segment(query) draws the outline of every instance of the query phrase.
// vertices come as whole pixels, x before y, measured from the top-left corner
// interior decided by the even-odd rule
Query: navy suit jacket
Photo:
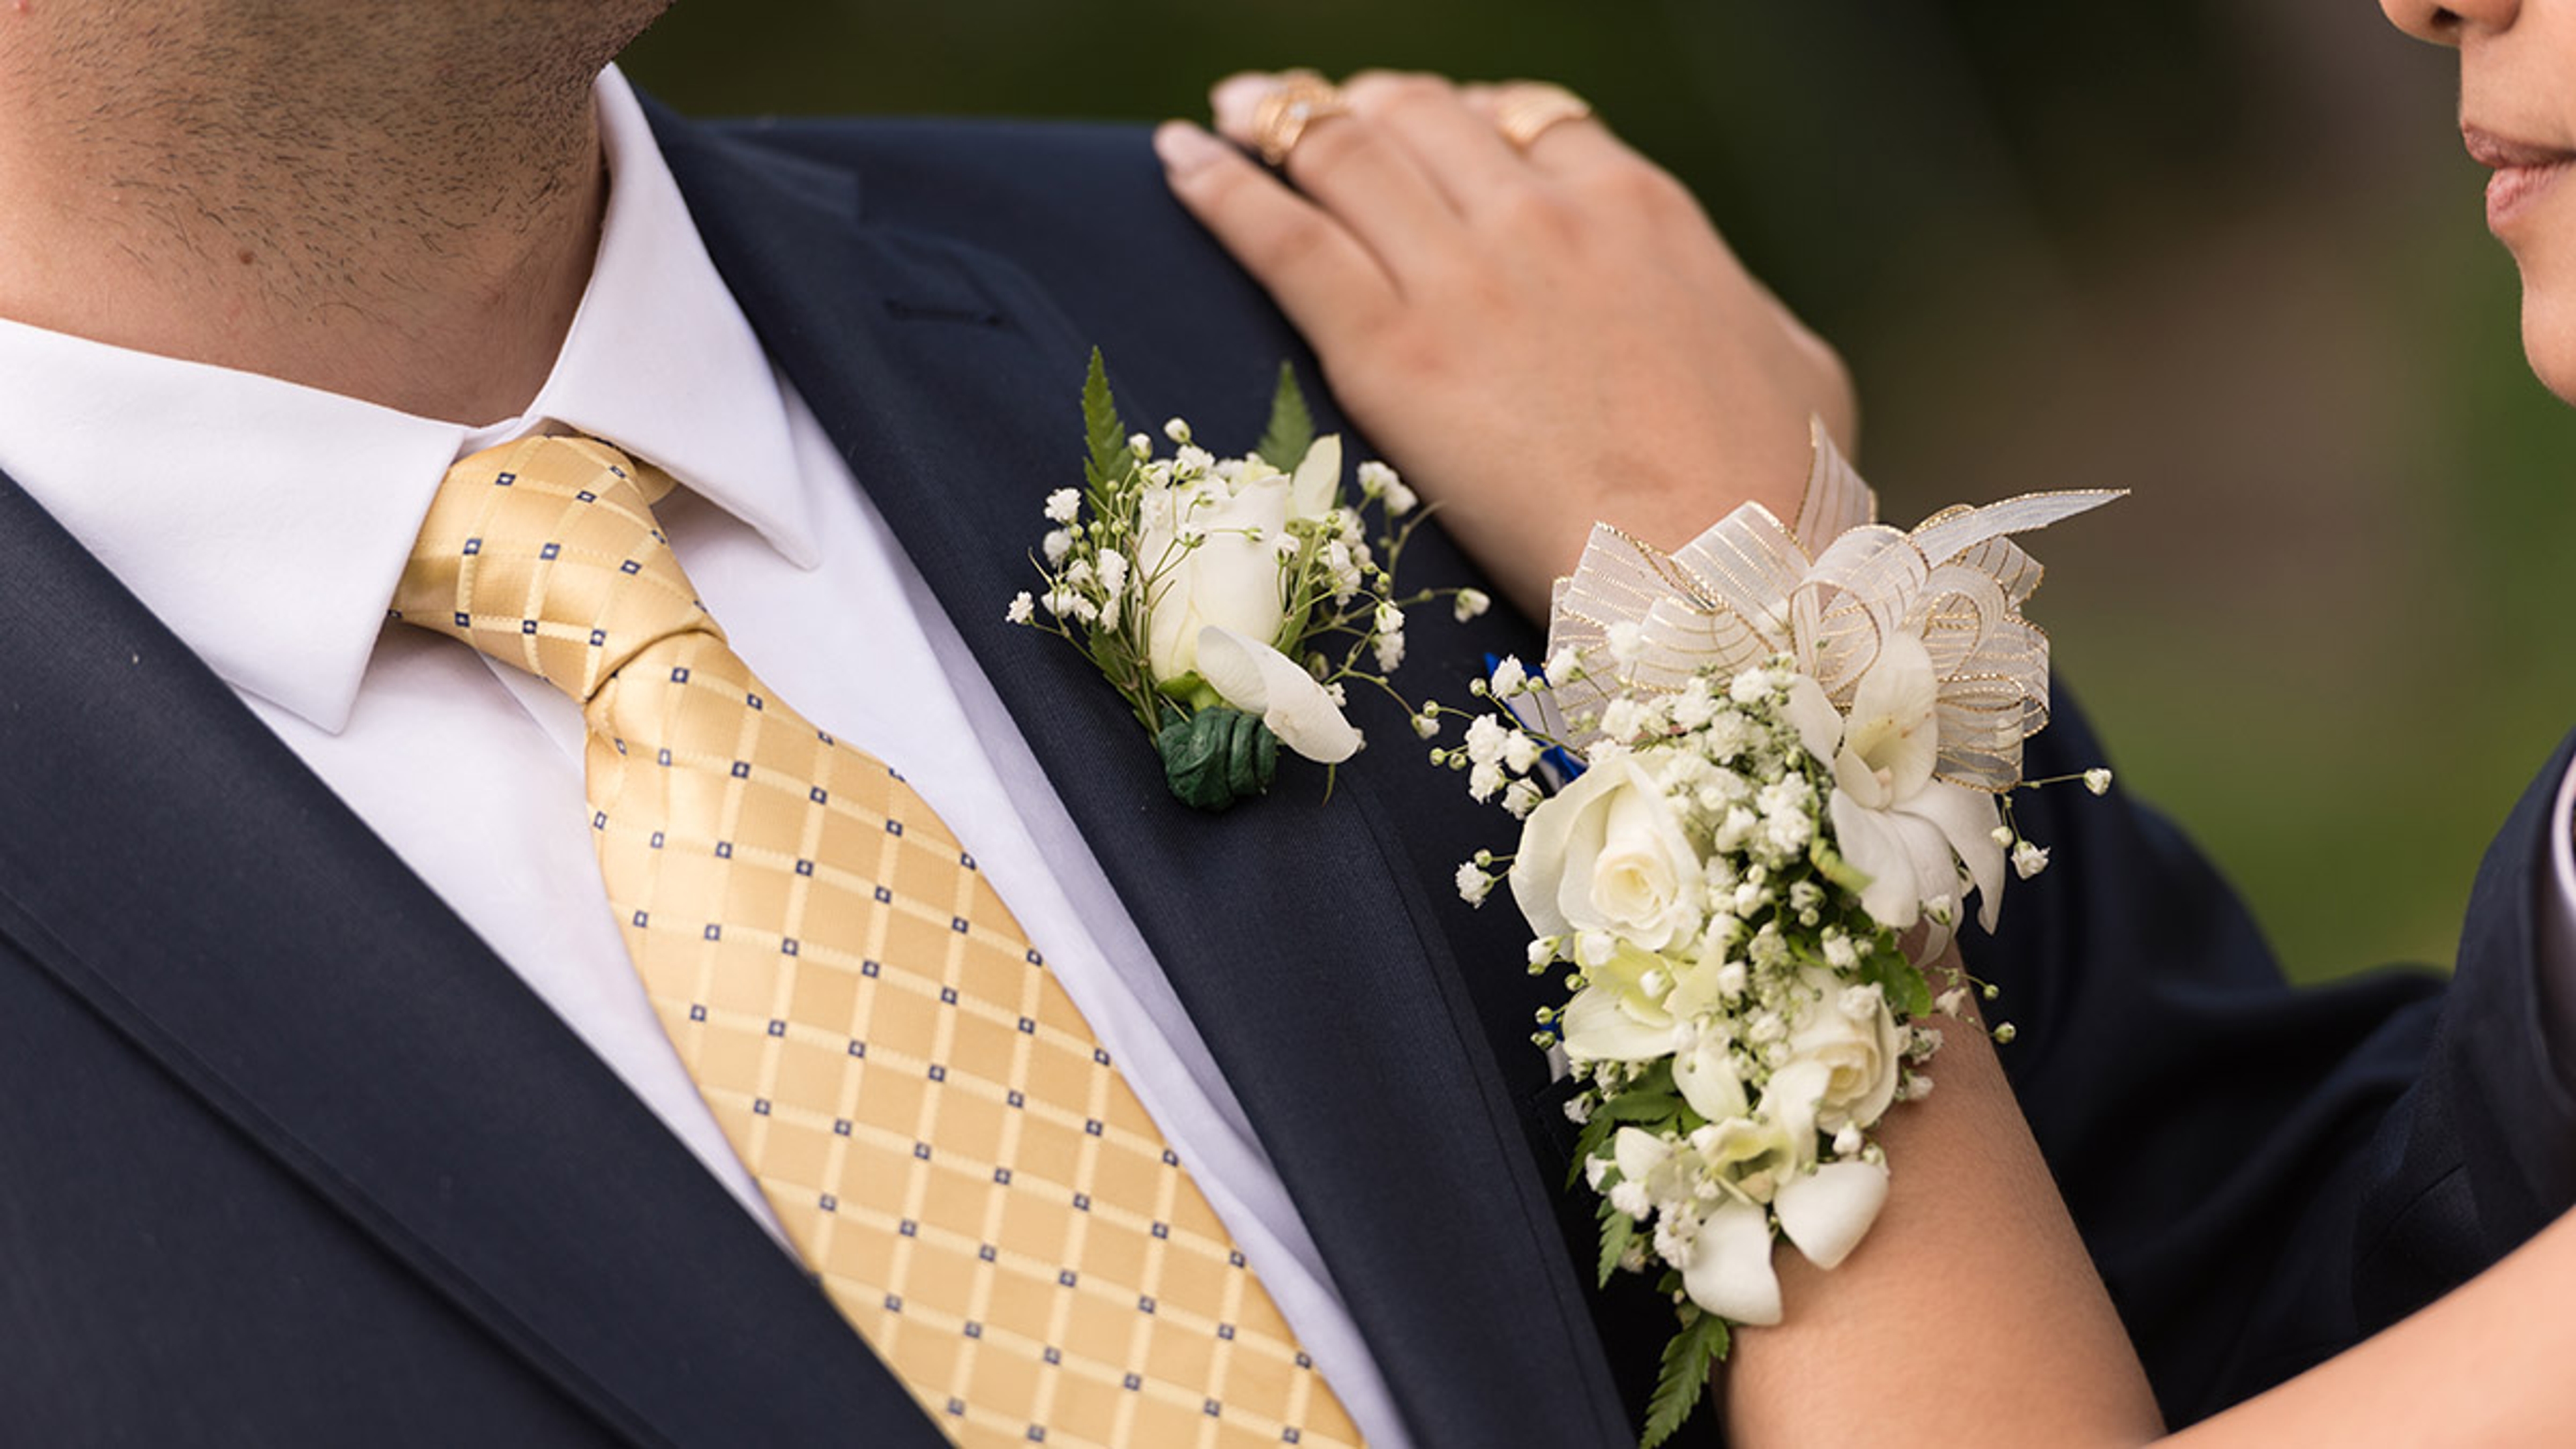
[[[559,1021],[159,623],[15,486],[0,478],[0,1426],[26,1443],[940,1444],[933,1428],[803,1274]],[[1630,1444],[1668,1310],[1631,1281],[1593,1288],[1590,1212],[1562,1187],[1572,1129],[1527,1032],[1550,986],[1526,978],[1509,907],[1469,911],[1445,882],[1499,820],[1423,761],[1393,706],[1358,704],[1374,742],[1323,800],[1317,773],[1291,763],[1274,798],[1213,818],[1177,807],[1133,725],[1073,650],[1002,621],[1043,494],[1078,466],[1077,383],[1096,342],[1138,423],[1181,412],[1221,446],[1251,441],[1279,358],[1309,359],[1261,294],[1171,205],[1141,135],[1128,129],[884,124],[707,129],[656,113],[656,129],[712,255],[770,352],[831,432],[1017,718],[1241,1099],[1423,1445]],[[2185,1416],[2286,1372],[2488,1261],[2568,1201],[2566,1155],[2516,1145],[2534,1093],[2466,1044],[2528,1006],[2528,883],[2482,894],[2484,995],[2409,976],[2291,994],[2223,885],[2151,815],[2061,790],[2024,817],[2063,864],[2017,896],[2000,940],[1970,944],[2027,1029],[2011,1063],[2037,1129],[2171,1408]],[[1536,653],[1531,625],[1500,611],[1471,625],[1418,627],[1408,677],[1453,691],[1489,652]],[[2098,762],[2081,721],[2063,707],[2034,773]],[[1425,586],[1478,577],[1430,527],[1406,560]]]

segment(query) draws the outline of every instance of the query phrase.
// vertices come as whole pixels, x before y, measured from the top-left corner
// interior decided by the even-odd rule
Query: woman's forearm
[[[2048,1174],[1980,1025],[1944,1022],[1946,1043],[1931,1064],[1935,1093],[1890,1112],[1879,1129],[1892,1172],[1890,1198],[1871,1234],[1854,1255],[1828,1274],[1785,1250],[1778,1255],[1786,1321],[1774,1327],[1741,1329],[1720,1385],[1732,1443],[1747,1449],[1887,1443],[2055,1448],[2146,1443],[2162,1428],[2142,1370]]]

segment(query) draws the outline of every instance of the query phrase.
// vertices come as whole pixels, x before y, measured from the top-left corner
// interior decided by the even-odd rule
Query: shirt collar
[[[2576,983],[2576,762],[2572,762],[2561,781],[2549,818],[2549,886],[2543,890],[2541,937],[2544,953],[2542,967],[2561,983]],[[2566,1011],[2576,1012],[2576,984],[2556,996]],[[2571,1028],[2571,1034],[2561,1040],[2576,1041],[2576,1021],[2562,1021],[2561,1026]]]
[[[428,419],[265,376],[142,353],[0,320],[0,465],[229,683],[336,733],[347,721],[416,530],[448,465],[463,454],[532,431],[566,428],[592,433],[649,460],[753,528],[799,568],[818,564],[779,379],[705,251],[631,88],[612,66],[594,90],[610,181],[599,252],[576,316],[550,375],[524,416],[481,427]]]

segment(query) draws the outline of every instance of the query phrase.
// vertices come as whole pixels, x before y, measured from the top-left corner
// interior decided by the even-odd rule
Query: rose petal
[[[1683,1277],[1685,1290],[1697,1305],[1730,1321],[1750,1325],[1771,1325],[1781,1322],[1782,1308],[1778,1282],[1771,1266],[1772,1237],[1766,1212],[1757,1205],[1729,1200],[1705,1217]]]
[[[1324,689],[1311,675],[1273,647],[1226,628],[1210,625],[1202,630],[1197,640],[1197,665],[1202,678],[1232,706],[1257,714],[1284,746],[1318,763],[1335,764],[1348,758],[1360,747],[1361,733],[1349,724]]]
[[[1888,1196],[1888,1174],[1884,1166],[1850,1159],[1820,1166],[1814,1174],[1794,1179],[1780,1188],[1772,1204],[1783,1232],[1805,1257],[1822,1269],[1837,1268],[1868,1232]]]
[[[1288,479],[1275,476],[1243,483],[1230,498],[1220,492],[1214,505],[1197,509],[1182,523],[1185,529],[1203,530],[1206,538],[1188,555],[1183,581],[1190,589],[1190,602],[1203,624],[1223,627],[1267,643],[1277,637],[1285,613],[1280,565],[1272,542],[1284,529],[1290,509]]]
[[[1571,879],[1570,863],[1592,861],[1600,851],[1605,812],[1592,808],[1604,793],[1630,781],[1632,776],[1614,768],[1587,771],[1557,795],[1542,802],[1524,821],[1521,841],[1509,878],[1516,902],[1533,929],[1540,935],[1565,935],[1573,929],[1573,914],[1589,915],[1590,881]]]

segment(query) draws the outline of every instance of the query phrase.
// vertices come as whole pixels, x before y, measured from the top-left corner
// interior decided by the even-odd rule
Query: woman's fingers
[[[1171,121],[1156,130],[1153,142],[1175,196],[1271,294],[1300,330],[1321,341],[1339,340],[1395,300],[1395,285],[1377,259],[1341,221],[1286,186],[1225,142],[1188,122]]]
[[[1534,85],[1461,89],[1435,77],[1369,73],[1336,90],[1315,76],[1241,75],[1213,93],[1219,131],[1242,144],[1286,143],[1286,181],[1196,128],[1170,125],[1157,135],[1177,195],[1275,296],[1310,339],[1346,416],[1444,512],[1450,530],[1534,616],[1546,610],[1551,580],[1572,565],[1596,519],[1674,547],[1746,497],[1791,512],[1806,474],[1809,414],[1822,413],[1847,437],[1853,405],[1840,365],[1738,263],[1684,186],[1622,144],[1571,94]]]
[[[1489,120],[1468,107],[1455,84],[1437,76],[1378,71],[1355,75],[1343,89],[1357,119],[1377,128],[1412,157],[1416,167],[1458,215],[1472,221],[1486,212],[1496,198],[1534,182],[1527,164]]]
[[[1377,117],[1358,112],[1347,89],[1340,94],[1341,108],[1318,111],[1297,132],[1281,166],[1295,186],[1340,220],[1398,283],[1457,250],[1460,235],[1458,215],[1408,148],[1396,140]],[[1211,100],[1217,132],[1249,148],[1277,138],[1262,136],[1262,100],[1280,85],[1281,77],[1251,74],[1231,77],[1213,89]]]
[[[1611,168],[1652,165],[1624,144],[1584,103],[1559,87],[1543,82],[1520,81],[1500,83],[1474,83],[1460,87],[1460,104],[1500,137],[1511,136],[1529,166],[1544,176],[1579,179]]]

